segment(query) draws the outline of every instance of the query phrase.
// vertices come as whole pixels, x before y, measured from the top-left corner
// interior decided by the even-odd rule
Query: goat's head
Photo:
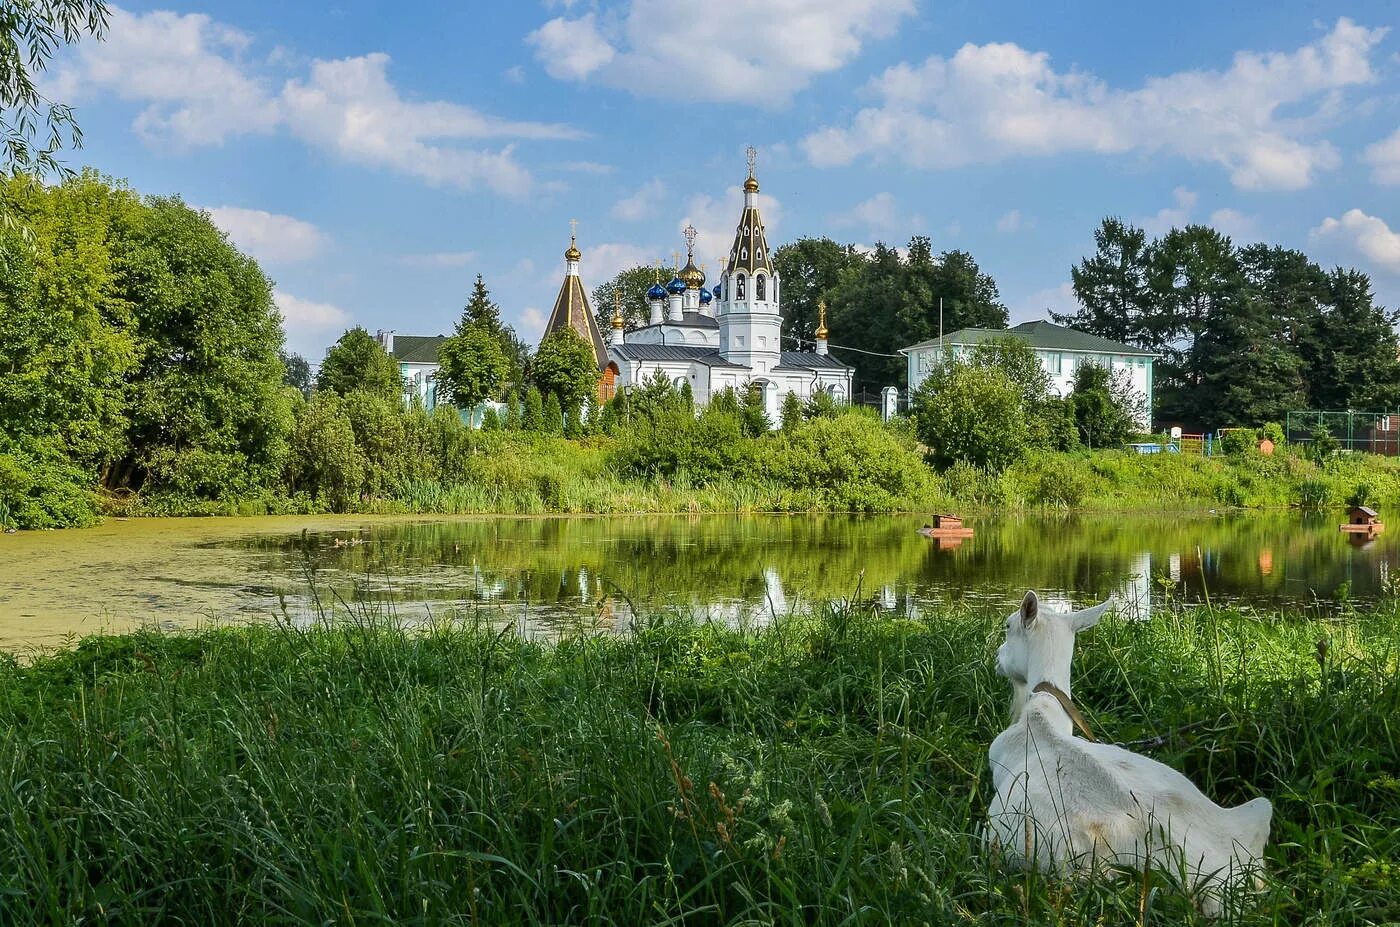
[[[1012,721],[1018,718],[1031,689],[1041,681],[1049,681],[1069,695],[1071,668],[1076,634],[1095,625],[1112,603],[1111,599],[1095,606],[1070,613],[1052,612],[1041,608],[1034,591],[1026,593],[1020,607],[1006,619],[1006,639],[997,651],[997,672],[1009,680],[1013,688],[1012,707]]]

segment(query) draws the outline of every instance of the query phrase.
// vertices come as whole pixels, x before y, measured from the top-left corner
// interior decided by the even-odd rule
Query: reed
[[[610,634],[583,629],[552,644],[526,639],[486,610],[441,617],[427,626],[403,627],[385,606],[335,607],[317,622],[89,638],[70,651],[0,663],[0,911],[4,923],[614,923],[618,924],[1191,923],[1197,915],[1160,880],[1078,885],[997,868],[980,851],[976,834],[990,793],[985,747],[1004,724],[1009,689],[990,669],[1002,616],[968,608],[921,615],[884,613],[857,600],[752,628],[730,628],[660,612]],[[1400,750],[1394,718],[1400,717],[1400,608],[1390,605],[1343,618],[1175,608],[1142,622],[1111,618],[1081,637],[1074,689],[1103,737],[1139,747],[1182,769],[1222,804],[1265,793],[1276,805],[1266,890],[1223,921],[1242,924],[1370,924],[1400,919]]]

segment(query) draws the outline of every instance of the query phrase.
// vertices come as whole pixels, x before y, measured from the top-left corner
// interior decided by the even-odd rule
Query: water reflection
[[[1384,535],[1358,548],[1338,533],[1335,521],[1280,515],[1217,517],[1030,517],[974,520],[976,535],[951,550],[916,534],[917,517],[567,518],[408,521],[372,524],[346,531],[246,537],[234,542],[264,575],[283,576],[294,593],[304,571],[348,601],[392,597],[402,613],[426,612],[446,605],[479,604],[500,610],[529,630],[549,632],[563,622],[625,626],[634,608],[680,608],[724,622],[753,622],[821,600],[859,596],[891,609],[994,604],[1010,608],[1026,588],[1036,588],[1053,604],[1066,607],[1116,594],[1125,611],[1146,620],[1167,597],[1190,603],[1209,598],[1261,606],[1305,603],[1322,607],[1339,596],[1365,600],[1382,594],[1397,552]]]

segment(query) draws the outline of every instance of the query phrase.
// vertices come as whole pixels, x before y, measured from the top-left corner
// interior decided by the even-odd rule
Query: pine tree
[[[546,396],[544,401],[541,430],[547,434],[556,435],[563,433],[564,423],[563,408],[558,394],[551,392]]]
[[[526,394],[522,422],[523,430],[531,432],[539,432],[544,430],[543,397],[538,388],[531,386]]]
[[[500,336],[504,330],[500,315],[500,307],[491,299],[489,291],[484,283],[482,275],[477,274],[471,295],[457,324],[458,333],[471,326],[481,326],[494,336]]]
[[[783,431],[790,432],[796,429],[803,421],[803,403],[795,392],[789,391],[785,396],[780,415],[781,427]]]

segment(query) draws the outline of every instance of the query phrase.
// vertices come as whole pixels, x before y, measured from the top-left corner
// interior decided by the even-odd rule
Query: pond
[[[1079,604],[1111,594],[1144,618],[1166,601],[1230,601],[1256,606],[1297,605],[1324,608],[1341,599],[1370,600],[1387,590],[1400,548],[1388,535],[1356,541],[1338,532],[1339,515],[1305,519],[1294,513],[1219,516],[1072,516],[969,519],[976,536],[952,547],[917,535],[918,516],[504,518],[354,517],[113,520],[97,528],[0,536],[0,647],[56,646],[82,635],[147,625],[186,626],[214,620],[267,620],[277,613],[302,623],[314,613],[311,588],[324,604],[386,603],[400,619],[415,620],[467,606],[494,620],[515,622],[526,633],[553,634],[570,627],[623,627],[633,609],[680,608],[723,621],[757,621],[822,600],[855,596],[914,611],[955,603],[1009,608],[1027,587]]]

